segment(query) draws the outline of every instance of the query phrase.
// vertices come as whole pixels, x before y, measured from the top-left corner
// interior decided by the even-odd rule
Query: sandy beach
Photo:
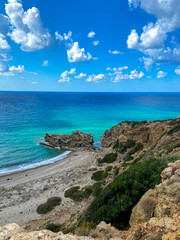
[[[0,226],[12,222],[22,225],[26,224],[25,228],[34,229],[38,229],[38,224],[46,223],[54,220],[59,223],[67,220],[74,215],[78,216],[78,212],[85,208],[88,203],[83,203],[83,202],[76,204],[71,200],[63,197],[65,190],[74,185],[82,187],[86,185],[90,185],[92,182],[91,178],[92,172],[87,170],[94,164],[100,153],[85,151],[77,151],[75,152],[71,152],[68,156],[61,160],[54,163],[42,166],[36,168],[13,173],[12,174],[0,176]],[[36,213],[36,209],[38,205],[44,203],[48,198],[54,196],[58,196],[62,198],[62,204],[50,213],[42,216]]]

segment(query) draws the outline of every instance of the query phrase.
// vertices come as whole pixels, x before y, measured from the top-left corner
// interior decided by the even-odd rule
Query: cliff
[[[10,224],[0,228],[0,240],[21,240],[26,239],[41,240],[52,240],[50,239],[59,240],[82,240],[80,239],[88,240],[95,239],[104,240],[108,239],[131,240],[176,240],[180,239],[180,159],[174,163],[169,163],[168,168],[164,169],[161,175],[162,177],[162,182],[154,188],[146,192],[137,204],[133,209],[131,216],[130,221],[131,228],[127,231],[120,231],[105,222],[101,222],[94,230],[86,231],[90,236],[78,236],[86,232],[81,229],[77,229],[76,232],[79,235],[74,235],[68,234],[66,235],[61,232],[57,233],[53,233],[47,230],[36,231],[32,232],[27,232],[16,224]]]

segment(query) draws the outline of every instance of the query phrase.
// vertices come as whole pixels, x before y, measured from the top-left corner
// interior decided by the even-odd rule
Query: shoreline
[[[97,152],[96,151],[92,152],[88,151],[71,151],[67,156],[52,163],[50,163],[43,165],[38,166],[33,168],[27,169],[22,170],[1,175],[0,176],[0,188],[7,188],[16,186],[18,184],[23,184],[30,181],[46,177],[57,173],[62,171],[63,169],[66,171],[74,165],[78,164],[79,162],[77,158],[83,154],[83,158],[85,158],[92,154],[97,154]]]
[[[57,156],[46,160],[44,160],[40,162],[34,163],[30,163],[29,165],[25,166],[25,168],[18,169],[7,171],[9,172],[1,173],[0,171],[0,178],[4,176],[5,176],[9,175],[8,176],[12,174],[16,174],[17,173],[26,171],[37,168],[48,165],[52,164],[65,159],[66,158],[72,153],[76,151],[66,151]],[[60,158],[54,161],[51,160],[55,159],[58,158]],[[27,167],[32,165],[33,165],[33,164],[35,165],[32,167]],[[35,166],[36,163],[37,166]]]

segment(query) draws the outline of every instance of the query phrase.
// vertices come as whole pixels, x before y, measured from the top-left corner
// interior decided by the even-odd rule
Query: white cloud
[[[48,60],[44,60],[42,64],[42,66],[47,67],[49,63],[48,64]]]
[[[143,58],[140,58],[140,61],[143,61],[145,66],[146,71],[150,71],[152,68],[152,66],[154,62],[152,58],[147,58],[143,56]]]
[[[47,29],[43,28],[40,16],[40,13],[38,9],[34,7],[31,8],[26,11],[24,11],[23,7],[20,1],[18,0],[8,0],[8,4],[5,4],[5,9],[8,16],[10,20],[10,22],[12,26],[9,35],[14,42],[21,45],[21,49],[24,51],[33,52],[33,51],[42,49],[51,45],[52,41],[52,37]]]
[[[75,75],[76,73],[76,68],[73,68],[69,71],[67,71],[67,70],[60,75],[60,80],[59,78],[58,82],[70,82],[71,80],[70,76],[68,75]]]
[[[166,72],[160,71],[157,73],[157,78],[163,78],[168,74]]]
[[[63,35],[59,34],[57,30],[55,33],[56,40],[65,41],[72,40],[72,32],[70,31],[66,34],[67,33],[63,33]]]
[[[0,34],[0,48],[1,50],[5,50],[10,49],[10,47],[5,37],[1,32]]]
[[[86,80],[87,82],[91,82],[100,83],[100,81],[101,81],[105,78],[105,74],[97,74],[99,75],[92,74],[94,75],[90,75]]]
[[[179,66],[175,69],[175,73],[178,75],[180,75],[180,66]]]
[[[110,55],[111,54],[118,55],[119,54],[123,54],[123,53],[117,50],[109,50]]]
[[[12,66],[9,67],[9,64],[6,62],[2,61],[2,63],[0,60],[0,75],[8,76],[12,76],[23,73],[24,71],[24,65],[20,66],[19,64],[18,67]]]
[[[90,38],[95,38],[93,37],[97,34],[93,31],[92,31],[88,33],[87,37]]]
[[[81,79],[87,76],[86,72],[85,74],[83,73],[78,74],[80,75],[75,76],[75,78],[80,79]]]
[[[39,82],[32,82],[32,84],[37,84]]]
[[[79,45],[79,43],[78,42],[74,42],[72,46],[68,51],[67,49],[68,61],[71,62],[89,62],[92,58],[91,54],[88,52],[86,55],[85,50],[84,48],[80,48]]]
[[[131,33],[128,37],[127,41],[127,45],[129,49],[136,49],[138,46],[139,37],[135,29],[134,29],[130,31],[132,32]]]
[[[127,45],[129,49],[136,49],[140,51],[149,56],[155,60],[159,62],[169,63],[173,64],[179,62],[180,62],[180,50],[179,46],[174,48],[166,47],[166,45],[168,34],[174,31],[178,28],[180,28],[180,0],[150,0],[152,1],[146,0],[128,0],[130,7],[138,7],[138,5],[148,13],[156,16],[158,20],[154,23],[150,23],[143,27],[143,32],[139,36],[135,29],[133,29],[128,37],[127,41]]]
[[[132,71],[128,74],[129,73],[123,73],[123,71],[128,69],[129,68],[126,66],[115,68],[109,68],[109,67],[105,70],[110,71],[112,71],[107,74],[111,77],[111,81],[114,82],[120,82],[121,80],[134,79],[141,79],[144,75],[144,74],[141,70],[139,73],[136,69]]]
[[[93,45],[96,46],[99,44],[99,41],[93,41]]]

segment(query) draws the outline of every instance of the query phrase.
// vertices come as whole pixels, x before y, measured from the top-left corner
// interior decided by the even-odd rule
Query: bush
[[[167,145],[166,148],[167,152],[169,153],[173,151],[173,149],[180,147],[180,143],[178,143],[174,145]]]
[[[132,209],[137,203],[144,193],[148,190],[161,182],[161,178],[160,175],[163,169],[167,167],[167,162],[176,160],[179,158],[174,157],[172,158],[153,158],[129,167],[129,168],[120,175],[117,176],[99,195],[91,204],[83,214],[79,220],[79,224],[81,224],[85,221],[86,222],[93,222],[97,224],[102,221],[109,223],[118,228],[123,229],[127,228]]]
[[[119,169],[116,165],[113,170],[114,171],[114,175],[117,176],[119,172]]]
[[[95,223],[89,222],[85,222],[82,224],[77,228],[76,229],[75,234],[78,236],[88,236],[91,230],[95,227]]]
[[[53,224],[55,223],[51,223],[49,224],[44,228],[53,232],[57,232],[61,231],[61,226],[59,225]]]
[[[131,148],[135,146],[135,141],[128,139],[126,143],[126,147],[129,148]]]
[[[102,159],[99,159],[98,162],[99,164],[106,163],[111,163],[115,161],[116,161],[117,157],[117,153],[112,153],[105,155],[106,156]]]
[[[61,232],[63,232],[63,234],[73,233],[74,235],[76,228],[77,227],[72,226],[74,227],[70,227],[66,229],[65,229]]]
[[[42,204],[37,207],[36,212],[39,214],[45,214],[53,210],[53,208],[61,203],[61,198],[59,197],[51,197],[53,198],[49,198],[46,203]]]
[[[132,155],[136,153],[137,151],[141,151],[143,148],[143,144],[141,143],[137,143],[135,147],[127,153],[129,154],[127,155]]]
[[[133,160],[133,157],[131,155],[127,155],[124,159],[124,161],[129,161]]]
[[[104,179],[108,176],[108,173],[100,170],[101,171],[94,172],[91,178],[91,179],[96,181],[100,181]]]
[[[65,191],[64,196],[64,197],[69,198],[70,198],[74,201],[77,202],[81,201],[85,198],[87,198],[91,195],[92,191],[92,188],[91,187],[87,187],[81,190],[78,190],[81,188],[78,186],[74,186],[76,187],[73,187]]]
[[[112,166],[108,166],[105,168],[105,172],[110,172],[112,170]]]
[[[171,135],[176,132],[180,131],[180,124],[178,124],[178,125],[169,130],[167,134],[170,135]]]
[[[102,187],[101,187],[103,183],[102,182],[98,182],[94,184],[93,187],[93,196],[96,197],[101,193],[102,189]]]

